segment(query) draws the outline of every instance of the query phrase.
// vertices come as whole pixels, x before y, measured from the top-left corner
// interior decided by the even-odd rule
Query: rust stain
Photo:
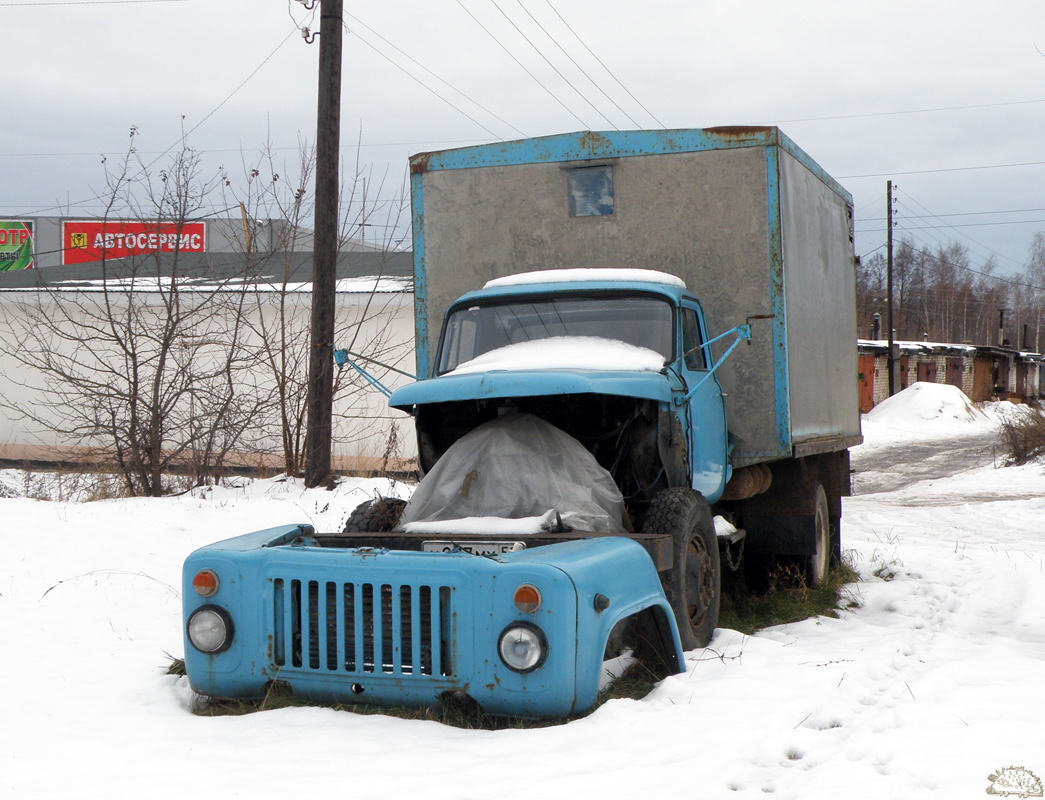
[[[704,129],[705,133],[724,138],[738,138],[742,139],[747,138],[755,134],[760,134],[772,132],[773,128],[765,126],[722,126],[720,127],[713,127]]]
[[[412,157],[410,160],[410,174],[418,174],[428,171],[428,167],[430,159],[433,153],[422,153]]]
[[[599,132],[587,131],[581,136],[579,144],[581,148],[592,154],[595,154],[600,151],[604,150],[610,146],[609,140]]]
[[[589,156],[601,156],[610,148],[610,141],[603,135],[594,131],[586,131],[581,137],[579,142],[580,148],[586,151]]]

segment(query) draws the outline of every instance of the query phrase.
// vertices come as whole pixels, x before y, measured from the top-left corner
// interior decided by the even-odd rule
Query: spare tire
[[[344,533],[376,533],[392,531],[398,524],[407,502],[399,498],[383,497],[377,497],[364,502],[355,508],[350,514],[343,528]]]

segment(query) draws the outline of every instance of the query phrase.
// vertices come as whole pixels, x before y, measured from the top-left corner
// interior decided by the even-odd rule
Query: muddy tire
[[[367,501],[356,507],[350,514],[343,529],[344,533],[378,533],[392,531],[398,524],[406,505],[406,501],[396,498],[379,497]]]
[[[673,540],[673,561],[671,569],[661,575],[662,585],[676,618],[683,647],[686,651],[705,646],[710,642],[717,624],[721,594],[720,555],[709,504],[699,492],[680,487],[663,490],[655,496],[647,513],[643,528],[644,532],[670,534]]]

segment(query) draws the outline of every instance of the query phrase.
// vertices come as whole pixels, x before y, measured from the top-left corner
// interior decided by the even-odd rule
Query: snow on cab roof
[[[673,275],[655,270],[624,268],[572,268],[535,271],[506,276],[489,280],[484,284],[484,288],[490,288],[533,284],[584,281],[606,281],[649,282],[663,284],[683,289],[687,288],[685,282]]]
[[[559,336],[515,343],[491,350],[457,366],[450,374],[455,375],[478,372],[562,369],[580,369],[588,371],[660,371],[664,366],[664,356],[652,350],[620,341],[587,336]]]

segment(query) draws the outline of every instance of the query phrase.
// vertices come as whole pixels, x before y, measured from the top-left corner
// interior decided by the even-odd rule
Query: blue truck
[[[342,531],[322,532],[298,523],[233,538],[192,552],[184,565],[185,663],[192,688],[212,697],[260,696],[277,680],[303,697],[369,704],[428,706],[467,701],[492,714],[555,718],[585,712],[596,702],[606,657],[623,651],[661,675],[685,671],[685,653],[709,643],[717,624],[723,554],[761,568],[785,559],[819,585],[840,552],[841,499],[849,490],[848,448],[859,443],[852,197],[784,134],[772,127],[569,134],[420,154],[411,158],[417,381],[394,390],[388,403],[414,417],[422,480],[409,502],[376,496],[351,512]]]

